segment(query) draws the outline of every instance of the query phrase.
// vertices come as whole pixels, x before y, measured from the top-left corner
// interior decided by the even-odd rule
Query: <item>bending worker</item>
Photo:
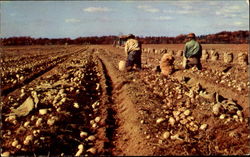
[[[202,69],[202,65],[201,64],[200,59],[202,55],[202,48],[200,44],[196,41],[196,37],[194,33],[191,33],[187,35],[187,41],[184,48],[183,57],[183,68],[186,69],[190,68],[194,66],[195,66],[200,70]]]
[[[137,40],[136,40],[134,35],[133,34],[129,34],[127,38],[127,40],[125,44],[125,52],[127,59],[126,63],[126,67],[127,71],[130,71],[134,66],[135,64],[137,69],[141,69],[141,43]]]

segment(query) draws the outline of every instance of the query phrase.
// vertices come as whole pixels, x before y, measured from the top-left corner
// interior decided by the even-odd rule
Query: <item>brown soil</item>
[[[163,155],[249,155],[249,116],[250,118],[248,96],[249,88],[248,71],[247,66],[238,65],[236,61],[225,65],[221,57],[217,62],[207,61],[202,62],[203,70],[199,71],[195,69],[181,70],[181,57],[175,57],[175,72],[168,77],[163,77],[160,73],[153,70],[158,64],[162,54],[146,52],[142,53],[142,63],[143,69],[139,71],[125,72],[118,71],[118,62],[125,59],[125,54],[123,50],[109,45],[90,45],[88,46],[76,46],[60,47],[64,52],[58,62],[53,62],[50,67],[47,63],[42,64],[43,69],[37,69],[26,75],[24,81],[18,84],[2,86],[5,92],[1,91],[2,95],[2,152],[9,152],[13,155],[74,155],[78,150],[78,145],[83,144],[84,148],[82,155],[142,156]],[[6,120],[11,111],[11,107],[16,108],[28,97],[32,95],[32,91],[36,91],[39,99],[38,105],[25,117],[16,117],[16,121]],[[5,48],[3,58],[10,58],[14,56],[22,57],[21,52],[37,49],[45,52],[49,49],[53,52],[46,55],[59,55],[54,47],[14,47]],[[217,93],[219,104],[232,99],[235,105],[234,110],[222,109],[218,115],[214,115],[212,110],[216,100],[201,96],[198,91],[205,91],[210,94]],[[235,55],[239,52],[247,52],[247,45],[203,45],[204,49],[217,49],[221,54],[225,51],[232,51]],[[183,45],[143,45],[143,48],[167,49],[176,51],[181,50]],[[65,101],[61,106],[57,103],[52,103],[60,90],[64,92]],[[25,137],[33,134],[37,130],[41,130],[28,145],[23,144]],[[47,125],[47,121],[54,116],[59,119],[51,126]],[[39,114],[39,109],[48,108],[48,114],[43,115]],[[168,130],[171,136],[165,139],[162,134]],[[89,133],[86,137],[80,137],[80,131]],[[42,125],[36,125],[37,118],[42,118]],[[169,121],[170,117],[174,117],[175,122],[172,126]],[[242,111],[244,117],[237,116],[236,111]],[[207,124],[207,128],[203,130],[198,128],[203,124]],[[89,134],[96,136],[93,141],[88,139]],[[15,139],[21,146],[12,146]],[[25,90],[25,95],[20,97],[21,89]],[[177,110],[180,114],[179,119],[174,116]],[[187,110],[191,112],[186,117],[183,112]],[[95,117],[100,117],[101,121],[95,122]],[[97,152],[91,152],[89,148],[95,148]],[[25,57],[34,55],[36,52],[25,55]],[[198,82],[202,88],[196,90]],[[78,103],[79,107],[73,107],[73,103]],[[24,126],[26,121],[30,121],[30,125]],[[225,118],[220,118],[223,113]],[[186,125],[182,120],[187,120]],[[32,58],[26,60],[32,62]],[[231,81],[231,86],[227,84]],[[157,121],[161,118],[161,122]]]

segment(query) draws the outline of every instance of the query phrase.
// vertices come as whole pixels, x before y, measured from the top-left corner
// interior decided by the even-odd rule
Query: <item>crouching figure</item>
[[[136,40],[134,35],[133,34],[129,34],[127,37],[127,40],[125,44],[125,54],[127,58],[126,63],[126,67],[127,71],[129,71],[133,69],[134,65],[136,66],[136,69],[141,70],[141,43],[137,40]]]
[[[202,48],[200,44],[196,41],[196,37],[194,33],[191,33],[187,35],[187,41],[184,48],[183,59],[183,67],[184,69],[188,69],[194,66],[196,66],[200,71],[202,68],[201,61],[200,61],[202,54]]]

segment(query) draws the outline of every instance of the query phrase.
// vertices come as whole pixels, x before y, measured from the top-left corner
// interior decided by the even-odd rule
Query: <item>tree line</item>
[[[112,44],[119,39],[118,36],[105,36],[97,37],[99,36],[83,37],[79,37],[75,39],[67,38],[56,38],[52,39],[48,38],[34,38],[26,36],[21,36],[23,37],[18,37],[0,38],[0,44],[4,46],[26,45],[69,45],[90,44]],[[200,43],[205,44],[248,44],[249,42],[250,32],[248,31],[243,31],[239,30],[241,31],[236,31],[232,32],[228,31],[224,31],[214,34],[202,35],[197,37],[197,39]],[[186,35],[184,34],[180,34],[179,36],[173,37],[162,36],[158,37],[151,36],[141,37],[135,37],[143,43],[141,44],[184,44]]]

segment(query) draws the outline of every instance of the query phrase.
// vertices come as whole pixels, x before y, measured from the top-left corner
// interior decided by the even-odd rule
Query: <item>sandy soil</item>
[[[21,73],[25,76],[24,80],[12,85],[8,84],[1,86],[2,110],[2,135],[1,139],[2,153],[14,155],[100,155],[127,156],[172,155],[248,155],[250,149],[249,142],[249,100],[248,96],[249,90],[248,69],[246,65],[239,65],[235,59],[232,63],[224,63],[221,57],[216,61],[207,60],[202,62],[203,67],[201,71],[193,68],[186,70],[181,69],[181,57],[175,56],[175,73],[165,78],[158,72],[154,70],[163,54],[148,52],[142,52],[142,71],[122,72],[118,70],[118,61],[126,59],[123,49],[113,47],[109,45],[89,45],[87,46],[49,47],[13,47],[4,49],[2,65],[11,66],[9,58],[16,58],[20,64],[32,63],[36,58],[28,58],[26,63],[19,60],[23,52],[31,51],[23,54],[24,58],[38,53],[33,52],[39,50],[40,60],[44,59],[40,54],[48,57],[59,56],[55,59],[40,63],[43,68],[31,69],[27,73]],[[247,53],[249,45],[203,45],[203,49],[216,49],[222,57],[224,52],[229,51],[236,55],[240,52]],[[29,97],[39,100],[35,107],[25,116],[10,116],[11,111],[21,105]],[[181,50],[183,45],[143,45],[143,48],[174,50],[176,55],[177,50]],[[215,104],[220,104],[220,109],[217,115],[213,113]],[[41,115],[41,109],[46,109],[46,113]],[[28,136],[33,138],[27,140]]]

